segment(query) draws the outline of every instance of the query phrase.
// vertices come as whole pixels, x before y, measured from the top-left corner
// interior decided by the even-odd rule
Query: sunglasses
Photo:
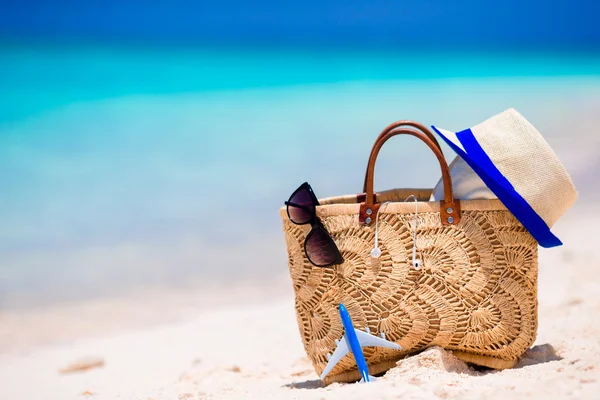
[[[304,245],[305,252],[308,259],[312,264],[318,267],[328,267],[336,264],[340,264],[344,261],[335,243],[322,224],[316,217],[316,207],[319,203],[312,189],[306,181],[297,189],[293,193],[285,203],[289,219],[295,224],[299,225],[310,224],[312,228],[305,240]]]

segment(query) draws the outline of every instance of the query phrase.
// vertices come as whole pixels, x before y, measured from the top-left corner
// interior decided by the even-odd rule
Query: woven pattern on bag
[[[374,245],[374,228],[357,225],[357,213],[319,217],[335,241],[345,260],[343,264],[328,268],[315,268],[306,258],[303,245],[309,227],[295,225],[285,218],[283,222],[289,257],[289,268],[294,287],[297,318],[304,347],[319,375],[344,332],[336,305],[342,303],[346,306],[357,329],[368,329],[377,336],[384,332],[386,338],[402,346],[402,351],[373,347],[363,348],[368,365],[381,365],[433,345],[455,350],[507,360],[518,359],[535,340],[537,325],[537,243],[508,210],[463,210],[460,225],[442,226],[439,212],[422,212],[418,214],[417,256],[422,262],[422,269],[415,270],[411,263],[413,241],[414,213],[381,213],[379,221],[379,246],[383,252],[379,259],[371,258],[370,252]],[[343,376],[356,368],[352,355],[348,355],[331,371],[328,381],[347,380]]]

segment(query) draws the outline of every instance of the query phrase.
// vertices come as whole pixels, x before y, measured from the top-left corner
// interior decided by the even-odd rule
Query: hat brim
[[[543,247],[547,248],[562,245],[561,241],[553,234],[544,220],[540,217],[526,200],[518,193],[510,182],[497,168],[479,143],[470,128],[459,132],[451,132],[431,126],[436,132],[480,177],[488,187],[539,243]]]

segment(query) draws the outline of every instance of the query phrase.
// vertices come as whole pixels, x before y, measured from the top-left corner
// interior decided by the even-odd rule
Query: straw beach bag
[[[315,213],[343,255],[344,263],[328,268],[315,267],[307,258],[303,245],[310,226],[293,224],[283,207],[281,211],[289,259],[289,268],[294,288],[297,319],[304,347],[317,373],[321,374],[344,331],[337,306],[342,302],[352,317],[355,327],[399,344],[402,350],[373,347],[363,348],[370,374],[377,374],[394,367],[397,361],[407,355],[435,345],[452,350],[457,357],[465,361],[497,369],[512,368],[518,359],[534,343],[537,327],[537,242],[499,200],[454,200],[448,165],[434,136],[427,128],[415,122],[401,121],[387,127],[377,139],[370,155],[362,194],[320,199]],[[380,149],[387,140],[395,135],[412,136],[425,142],[438,159],[444,182],[444,201],[428,202],[433,189],[396,189],[374,194],[373,187],[375,163]],[[360,379],[353,356],[349,354],[338,363],[325,379],[325,383],[354,381]],[[377,258],[371,255],[375,242],[376,225],[378,230],[378,246],[382,254]],[[414,195],[419,203],[403,201],[410,195]],[[413,245],[420,264],[414,265]]]

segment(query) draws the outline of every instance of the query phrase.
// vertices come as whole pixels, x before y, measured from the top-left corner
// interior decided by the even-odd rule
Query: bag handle
[[[387,126],[380,134],[376,140],[375,144],[379,142],[386,134],[396,128],[403,126],[408,126],[413,127],[417,129],[427,135],[429,139],[431,139],[437,147],[441,150],[441,148],[434,134],[423,125],[417,122],[408,120],[401,120],[393,123]],[[363,193],[366,193],[367,189],[367,177],[365,173],[365,178],[363,188]],[[375,148],[374,144],[371,154],[371,156]]]
[[[374,145],[369,158],[366,174],[365,189],[366,194],[365,201],[360,204],[359,222],[366,225],[370,225],[373,220],[372,216],[376,214],[381,204],[375,203],[375,199],[373,187],[374,183],[374,172],[376,160],[379,152],[384,143],[393,136],[400,135],[410,135],[416,137],[424,142],[431,149],[438,159],[441,168],[444,187],[444,199],[440,201],[440,214],[442,225],[450,225],[457,224],[460,220],[460,200],[454,199],[452,183],[448,166],[439,145],[436,146],[436,141],[431,139],[432,134],[428,135],[418,130],[407,128],[393,128],[389,131],[387,127],[378,138]]]

